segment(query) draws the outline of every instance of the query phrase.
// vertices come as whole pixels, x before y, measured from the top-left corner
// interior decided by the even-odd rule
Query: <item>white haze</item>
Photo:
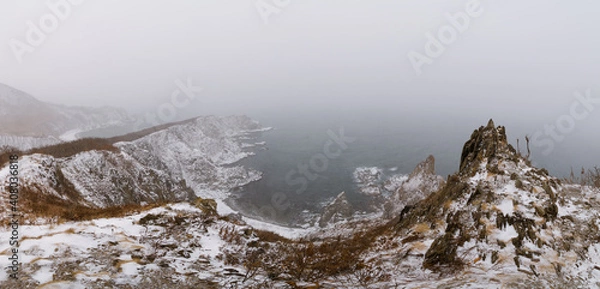
[[[445,14],[463,12],[468,1],[428,0],[395,1],[323,0],[292,0],[265,24],[255,7],[256,1],[191,0],[181,1],[115,0],[87,1],[72,7],[70,15],[31,53],[24,54],[19,64],[9,44],[12,39],[24,41],[29,21],[36,23],[50,11],[44,1],[3,1],[0,7],[0,82],[23,90],[44,101],[76,105],[104,105],[121,106],[136,112],[152,111],[169,100],[178,79],[191,81],[204,89],[189,106],[179,111],[179,118],[202,114],[246,114],[259,119],[296,118],[300,119],[339,118],[337,125],[354,116],[365,118],[377,126],[379,116],[390,126],[413,127],[431,131],[431,141],[438,132],[452,130],[466,140],[471,130],[493,117],[497,124],[507,124],[512,139],[544,130],[545,124],[556,124],[562,115],[568,115],[575,100],[574,92],[590,89],[593,97],[600,98],[600,39],[598,35],[600,4],[596,1],[533,0],[529,1],[480,1],[484,14],[472,19],[468,29],[417,76],[407,56],[410,51],[424,53],[427,32],[435,33],[448,22]],[[600,164],[598,129],[600,110],[599,103],[586,117],[576,121],[575,126],[547,157],[537,153],[543,158],[572,156],[574,166]]]

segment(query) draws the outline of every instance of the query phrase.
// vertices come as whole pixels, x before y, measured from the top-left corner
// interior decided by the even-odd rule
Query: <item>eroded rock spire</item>
[[[476,171],[483,161],[487,161],[488,164],[494,164],[500,159],[512,159],[516,160],[517,156],[516,150],[508,143],[504,126],[500,126],[496,127],[492,119],[490,119],[486,127],[482,126],[478,129],[474,131],[470,138],[465,144],[462,151],[460,166],[460,173],[470,175]]]

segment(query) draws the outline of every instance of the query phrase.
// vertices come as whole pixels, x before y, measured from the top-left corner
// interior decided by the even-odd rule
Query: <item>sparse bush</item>
[[[101,208],[87,207],[76,201],[78,198],[65,200],[53,195],[45,194],[37,186],[23,186],[20,191],[21,197],[21,210],[25,213],[32,217],[40,217],[53,218],[59,222],[66,221],[82,221],[100,218],[122,217],[128,215],[158,207],[166,204],[166,202],[159,202],[148,205],[144,205],[134,204]],[[60,191],[61,195],[69,195],[73,193],[68,187],[64,191]]]
[[[376,273],[377,268],[368,266],[361,257],[361,253],[366,251],[389,226],[383,225],[372,230],[359,232],[348,238],[337,237],[320,241],[306,240],[290,240],[273,233],[253,229],[253,235],[258,237],[258,240],[253,240],[247,243],[246,254],[241,254],[237,251],[228,251],[223,257],[226,264],[242,264],[247,271],[242,281],[247,281],[262,272],[272,280],[295,282],[319,282],[331,277],[335,278],[342,275],[355,274],[356,269],[360,271],[354,280],[364,283],[383,281],[388,275]],[[231,243],[236,243],[240,234],[235,233],[231,227],[221,227],[219,234],[223,239]]]
[[[595,167],[587,170],[584,168],[581,169],[580,177],[575,176],[572,168],[569,178],[565,178],[564,181],[568,183],[574,184],[578,184],[598,188],[600,188],[600,167]]]
[[[37,153],[42,154],[50,155],[56,158],[63,158],[72,156],[77,154],[81,152],[94,150],[111,151],[116,152],[120,149],[112,145],[114,144],[108,139],[96,138],[86,138],[73,141],[39,148],[34,148],[24,153],[28,155]]]

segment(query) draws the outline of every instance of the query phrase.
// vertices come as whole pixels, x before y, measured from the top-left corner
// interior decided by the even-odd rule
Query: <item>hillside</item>
[[[359,170],[358,177],[367,193],[382,189],[394,192],[387,201],[402,203],[384,206],[390,209],[376,217],[349,217],[349,208],[343,192],[325,209],[329,224],[303,230],[287,229],[258,222],[221,207],[214,200],[200,199],[161,206],[122,217],[48,225],[32,225],[23,229],[25,236],[21,246],[26,259],[21,280],[13,281],[0,274],[3,285],[15,288],[34,288],[41,284],[47,288],[381,288],[600,288],[600,245],[598,188],[563,183],[542,169],[535,168],[508,143],[504,127],[490,123],[475,130],[463,147],[458,171],[444,181],[435,176],[432,157],[420,164],[410,176],[383,181],[382,187],[370,176],[377,175],[375,170]],[[236,129],[228,130],[219,124],[245,123],[243,119],[235,118],[212,125],[207,131],[192,124],[173,127],[130,142],[115,143],[124,158],[132,162],[147,164],[184,179],[197,193],[211,188],[199,178],[187,178],[191,167],[202,171],[211,169],[199,165],[203,159],[213,164],[228,164],[242,154],[233,147],[190,161],[183,161],[180,156],[195,152],[191,145],[195,134],[237,136]],[[93,166],[103,168],[98,153],[85,153],[62,161],[66,167],[65,176],[86,174],[95,169],[84,165],[94,158]],[[209,137],[200,148],[207,153],[214,142]],[[90,202],[100,205],[107,200],[90,198]],[[159,155],[157,144],[168,144]],[[6,257],[8,245],[3,243],[0,248]],[[258,129],[258,126],[243,127],[243,131]],[[7,258],[1,257],[0,265],[7,266]],[[71,168],[86,168],[75,173]]]
[[[9,146],[24,150],[41,146],[55,144],[61,141],[67,141],[75,139],[77,133],[100,128],[122,126],[134,121],[132,117],[124,110],[111,107],[94,108],[90,107],[76,107],[59,105],[42,102],[24,92],[0,83],[0,146]]]
[[[70,219],[82,219],[90,209],[102,209],[133,205],[140,205],[189,200],[198,197],[224,199],[232,189],[259,179],[262,173],[233,164],[242,159],[251,155],[251,151],[245,150],[239,138],[265,130],[258,123],[246,117],[217,117],[209,116],[178,123],[153,132],[149,131],[127,136],[110,139],[85,139],[33,150],[23,155],[19,161],[25,211],[32,216],[59,217]],[[7,179],[9,171],[6,165],[0,172],[0,179]],[[3,217],[8,211],[2,210]]]

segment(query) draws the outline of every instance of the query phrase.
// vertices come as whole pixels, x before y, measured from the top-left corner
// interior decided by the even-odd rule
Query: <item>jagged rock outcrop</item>
[[[487,126],[478,128],[464,145],[459,171],[450,177],[442,188],[414,206],[407,206],[396,219],[396,229],[402,237],[403,247],[414,248],[418,243],[422,255],[408,254],[402,262],[411,262],[407,259],[419,260],[422,268],[439,272],[454,272],[466,268],[485,271],[499,270],[507,274],[516,274],[525,278],[534,278],[536,282],[554,282],[567,276],[579,275],[583,269],[590,274],[595,270],[587,254],[593,249],[595,255],[600,237],[598,227],[600,202],[593,196],[593,190],[583,187],[574,188],[549,175],[545,170],[531,167],[529,161],[521,157],[507,141],[504,127],[498,127],[490,120]],[[587,269],[577,268],[585,263]]]
[[[336,198],[323,209],[323,212],[318,222],[320,227],[325,227],[330,224],[342,221],[352,217],[354,210],[351,204],[347,200],[345,192],[341,192]]]
[[[385,211],[384,216],[388,217],[397,215],[407,206],[411,206],[427,197],[427,196],[443,187],[445,183],[444,177],[435,174],[435,158],[430,155],[426,160],[418,164],[413,171],[408,177],[393,177],[388,180],[385,185],[386,189],[390,190],[392,194],[384,206]]]
[[[409,179],[415,178],[419,176],[428,175],[435,175],[435,160],[434,156],[430,155],[431,156],[428,156],[426,160],[418,164],[413,171],[409,176]]]
[[[504,126],[495,127],[493,120],[490,119],[486,127],[483,126],[473,132],[470,138],[464,145],[462,152],[459,173],[464,174],[471,175],[480,168],[479,167],[484,160],[488,166],[487,169],[495,172],[499,172],[497,166],[499,161],[508,160],[514,163],[518,161],[517,151],[508,143]]]
[[[384,190],[382,187],[382,179],[383,175],[381,170],[376,167],[360,167],[354,170],[353,176],[356,183],[357,183],[359,192],[364,195],[374,197],[380,196]]]

